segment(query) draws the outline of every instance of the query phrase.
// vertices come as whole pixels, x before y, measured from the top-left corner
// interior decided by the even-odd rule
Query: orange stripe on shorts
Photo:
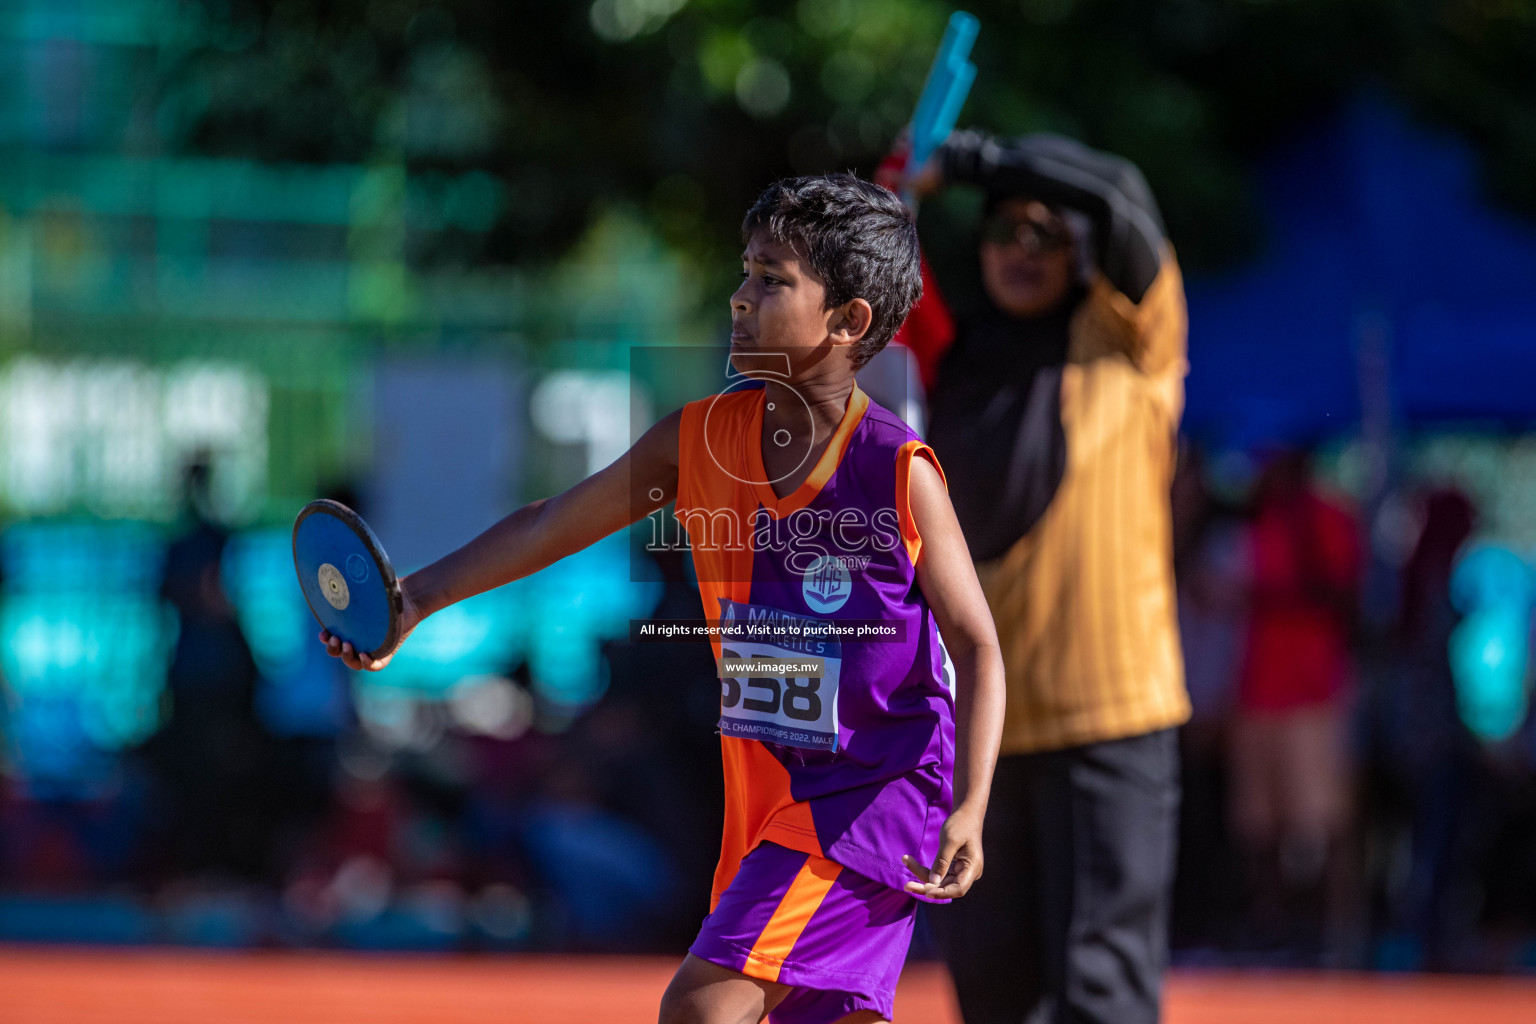
[[[806,862],[797,874],[774,913],[755,942],[743,968],[743,973],[749,976],[777,982],[783,964],[843,868],[839,864],[808,854]]]

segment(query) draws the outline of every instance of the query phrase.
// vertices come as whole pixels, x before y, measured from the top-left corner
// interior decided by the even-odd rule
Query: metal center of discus
[[[347,583],[338,569],[330,563],[322,563],[318,571],[318,580],[321,593],[329,604],[338,611],[346,610],[350,602],[350,595]]]

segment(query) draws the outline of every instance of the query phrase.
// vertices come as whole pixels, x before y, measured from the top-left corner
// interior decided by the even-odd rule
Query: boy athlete
[[[529,574],[675,501],[676,514],[687,530],[707,619],[728,631],[713,643],[717,658],[813,662],[815,669],[722,670],[722,756],[726,785],[725,827],[709,917],[662,1000],[661,1022],[825,1024],[890,1020],[895,986],[911,937],[917,900],[961,897],[982,872],[981,828],[1001,731],[1004,673],[994,627],[933,454],[898,418],[870,401],[857,386],[854,373],[888,342],[921,292],[916,225],[894,193],[847,175],[782,180],[765,191],[745,217],[742,284],[732,297],[731,365],[750,386],[692,403],[653,426],[621,459],[563,493],[519,508],[469,544],[402,581],[406,633],[433,611]],[[323,633],[329,652],[353,668],[377,670],[389,664]],[[866,641],[851,639],[854,623],[879,626],[887,635]]]

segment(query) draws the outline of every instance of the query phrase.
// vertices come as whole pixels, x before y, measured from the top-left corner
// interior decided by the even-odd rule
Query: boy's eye
[[[767,274],[763,274],[762,277],[764,284],[770,286],[782,284],[782,280]],[[740,279],[746,280],[752,275],[748,269],[743,268],[739,273]]]

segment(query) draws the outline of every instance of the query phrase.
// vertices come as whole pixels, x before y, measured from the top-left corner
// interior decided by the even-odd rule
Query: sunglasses
[[[1003,217],[993,217],[983,222],[981,229],[981,240],[996,245],[1007,245],[1015,242],[1031,253],[1051,253],[1060,251],[1068,246],[1071,240],[1064,224],[1043,224],[1034,220]]]

